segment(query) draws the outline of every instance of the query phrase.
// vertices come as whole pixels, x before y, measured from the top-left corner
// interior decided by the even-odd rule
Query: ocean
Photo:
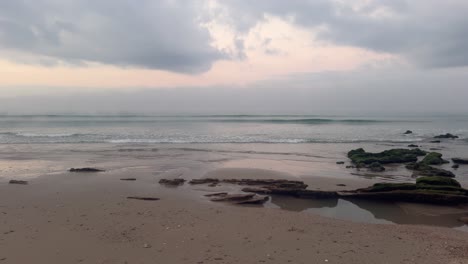
[[[392,117],[293,115],[190,115],[168,116],[141,115],[4,115],[0,117],[0,144],[21,144],[25,143],[46,144],[113,143],[117,144],[134,143],[148,143],[187,144],[238,143],[242,144],[255,143],[267,143],[271,144],[280,143],[294,144],[315,143],[338,143],[383,142],[400,143],[421,142],[429,140],[436,135],[444,133],[452,133],[461,137],[456,143],[463,144],[468,144],[468,116],[455,115],[439,116],[400,116]],[[414,134],[406,135],[402,134],[407,130],[412,130]]]

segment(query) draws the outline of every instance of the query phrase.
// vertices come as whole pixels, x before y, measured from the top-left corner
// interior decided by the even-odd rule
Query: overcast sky
[[[385,113],[468,112],[468,1],[464,0],[244,0],[138,0],[0,0],[0,113],[130,113],[294,113],[327,114],[380,112]]]

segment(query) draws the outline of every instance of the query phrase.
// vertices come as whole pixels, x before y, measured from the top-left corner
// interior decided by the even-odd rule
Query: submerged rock
[[[71,172],[104,172],[105,170],[94,168],[84,167],[86,168],[72,168],[68,170]]]
[[[136,181],[136,178],[122,178],[119,180],[124,181]]]
[[[453,169],[458,169],[459,168],[459,164],[455,164],[453,165],[452,166]]]
[[[403,134],[408,135],[406,134],[410,134],[414,133],[410,130],[408,130]]]
[[[437,152],[432,152],[428,154],[427,154],[421,162],[421,163],[429,165],[440,165],[445,163],[449,163],[449,161],[442,159],[442,154]]]
[[[335,163],[341,165],[345,163],[344,161],[338,161]]]
[[[364,149],[360,148],[348,152],[348,157],[356,164],[371,164],[377,162],[381,164],[398,163],[402,163],[413,162],[417,161],[417,156],[423,156],[427,153],[418,148],[414,149],[394,149],[388,150],[378,153],[374,153],[366,152]]]
[[[459,138],[458,136],[448,133],[440,135],[434,137],[434,138],[439,139],[455,139]]]
[[[441,143],[441,141],[439,140],[432,140],[434,141],[430,141],[430,143]]]
[[[13,184],[26,185],[28,184],[28,181],[20,180],[11,180],[10,179],[9,184]]]
[[[413,148],[418,148],[419,146],[414,144],[410,144],[409,146],[408,144],[408,147]]]
[[[159,180],[159,183],[165,185],[177,186],[182,185],[184,184],[186,180],[181,178],[176,178],[178,179],[163,179]]]
[[[468,164],[468,159],[456,158],[452,158],[453,163],[460,164]]]

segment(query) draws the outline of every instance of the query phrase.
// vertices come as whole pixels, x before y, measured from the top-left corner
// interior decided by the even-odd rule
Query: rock
[[[404,133],[402,134],[408,135],[406,134],[410,134],[414,133],[410,130],[408,130]]]
[[[407,169],[414,170],[413,174],[416,176],[436,176],[451,177],[455,177],[455,175],[451,172],[443,169],[435,168],[426,164],[419,162],[420,163],[416,163],[408,164],[406,167]]]
[[[393,149],[384,151],[379,153],[375,153],[365,152],[364,149],[360,148],[358,149],[352,150],[348,152],[348,157],[356,164],[371,164],[375,162],[379,162],[380,164],[399,163],[413,162],[417,161],[417,156],[423,156],[427,153],[418,148],[409,150],[410,149]]]
[[[465,217],[461,217],[458,219],[459,221],[468,225],[468,216],[463,216]]]
[[[237,204],[263,204],[269,200],[269,196],[267,196],[255,195],[255,196],[247,200],[237,202]]]
[[[453,163],[460,164],[468,164],[468,159],[458,158],[452,158]]]
[[[439,140],[432,140],[434,141],[430,141],[430,143],[441,143],[441,141]]]
[[[345,167],[348,169],[353,168],[357,168],[355,166],[349,165]]]
[[[442,159],[442,154],[437,152],[432,152],[428,154],[427,154],[421,162],[421,163],[429,165],[440,165],[445,163],[449,163],[449,161]]]
[[[339,161],[335,163],[338,164],[340,165],[346,163],[343,161]]]
[[[124,181],[136,181],[136,178],[122,178],[119,180]]]
[[[372,171],[375,172],[380,172],[385,171],[385,169],[379,162],[375,162],[371,164],[370,164],[368,168]]]
[[[229,193],[223,192],[217,192],[219,193],[214,193],[203,195],[206,197],[221,196],[227,195]]]
[[[440,135],[434,137],[434,138],[439,139],[455,139],[459,138],[458,136],[450,134],[451,133],[448,133]]]
[[[399,202],[411,202],[435,204],[452,204],[450,205],[464,204],[468,203],[468,190],[461,188],[459,183],[454,179],[443,177],[422,177],[417,179],[416,184],[412,183],[379,183],[367,188],[350,191],[339,192],[340,197],[349,197],[378,200],[385,200]]]
[[[150,201],[156,201],[160,200],[160,198],[150,197],[146,197],[134,196],[130,196],[126,198],[129,199],[139,200]]]
[[[72,168],[68,171],[73,172],[102,172],[106,170],[101,170],[101,169],[85,167],[86,168]]]
[[[423,177],[417,178],[416,183],[417,186],[422,185],[441,186],[448,186],[460,188],[461,187],[460,183],[456,180],[451,178],[443,177],[431,176],[433,177]]]
[[[256,193],[235,194],[222,193],[218,193],[216,194],[210,194],[210,197],[215,197],[210,200],[216,202],[228,202],[236,204],[262,204],[269,200],[269,196],[263,196],[254,194]]]
[[[28,182],[23,180],[11,180],[10,179],[9,184],[13,184],[26,185],[28,184]]]
[[[212,198],[211,201],[240,201],[249,199],[255,196],[255,194],[253,193],[246,193],[244,194],[226,194],[215,196],[215,198]]]
[[[336,186],[344,187],[348,185],[345,184],[336,184]]]
[[[418,148],[419,146],[414,144],[410,144],[409,146],[408,144],[408,147],[413,148]]]
[[[458,169],[459,168],[459,164],[455,164],[453,165],[452,166],[453,169]]]
[[[159,183],[165,185],[175,186],[179,186],[184,184],[186,180],[181,178],[176,178],[178,179],[163,179],[159,180]]]
[[[189,181],[189,184],[195,185],[200,184],[217,183],[219,183],[219,179],[207,178],[203,178],[201,179],[191,179],[193,180]]]

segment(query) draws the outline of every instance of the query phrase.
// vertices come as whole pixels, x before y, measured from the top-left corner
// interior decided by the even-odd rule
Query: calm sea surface
[[[145,116],[141,115],[121,116],[101,116],[65,115],[11,116],[5,115],[0,117],[0,144],[43,143],[47,144],[62,143],[223,143],[345,143],[372,142],[418,142],[428,140],[435,135],[443,133],[451,133],[460,136],[459,144],[468,144],[468,116],[447,116],[389,117],[339,116],[285,115],[280,116],[252,115],[216,115],[194,116]],[[408,129],[415,133],[410,135],[402,135]]]

